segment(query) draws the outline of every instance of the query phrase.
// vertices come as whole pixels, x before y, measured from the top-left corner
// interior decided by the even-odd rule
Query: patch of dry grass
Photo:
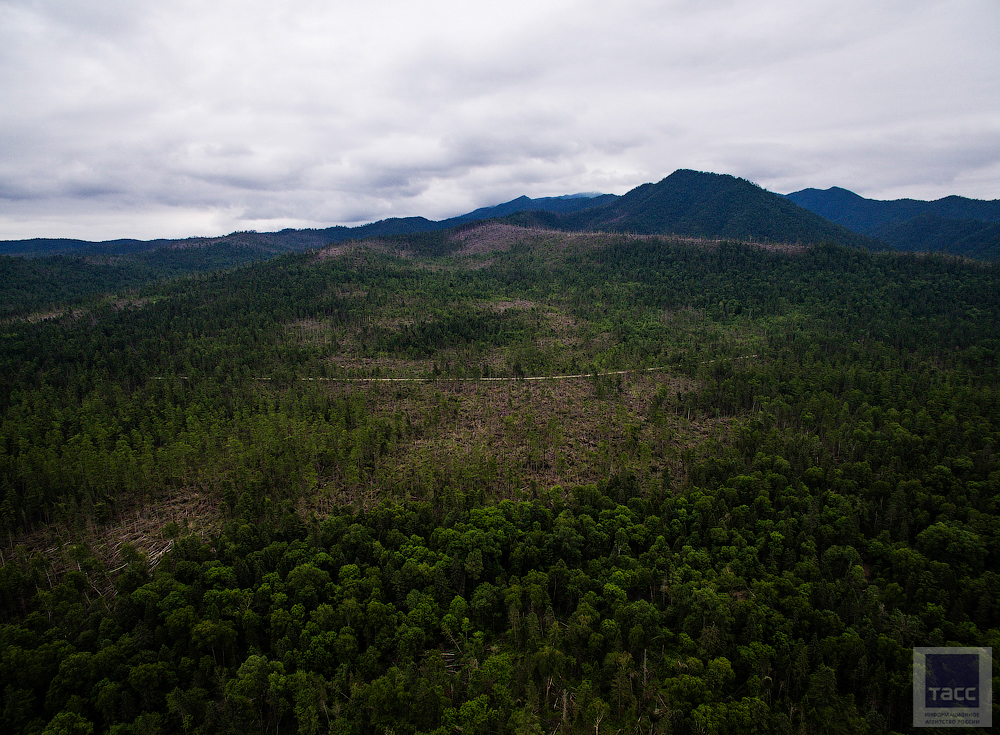
[[[605,480],[616,472],[632,470],[647,489],[659,483],[664,467],[674,479],[682,475],[680,451],[730,427],[728,420],[704,419],[692,420],[667,412],[659,423],[649,422],[650,405],[661,388],[670,394],[695,388],[694,381],[665,372],[622,374],[620,389],[613,375],[603,398],[598,397],[598,387],[589,375],[571,379],[414,382],[331,383],[331,391],[363,394],[370,412],[403,430],[389,455],[381,458],[362,497],[386,492],[419,498],[441,484],[498,497],[516,497],[528,487],[572,486]],[[328,491],[339,498],[358,494],[335,477]]]

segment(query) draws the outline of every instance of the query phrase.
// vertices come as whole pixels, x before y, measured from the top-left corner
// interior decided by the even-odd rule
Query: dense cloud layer
[[[393,216],[446,217],[512,198],[592,191],[621,193],[683,167],[743,176],[776,192],[837,185],[877,198],[1000,197],[1000,5],[993,0],[826,1],[644,0],[620,3],[538,0],[485,4],[460,1],[278,2],[165,0],[0,0],[0,238],[63,236],[90,239],[218,234],[233,230],[352,224]]]

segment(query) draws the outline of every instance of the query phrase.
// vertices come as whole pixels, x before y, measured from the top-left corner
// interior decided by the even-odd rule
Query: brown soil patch
[[[498,312],[502,312],[511,309],[517,309],[526,310],[534,307],[535,303],[531,301],[522,299],[510,301],[499,301],[486,303],[484,306]]]
[[[497,223],[491,223],[462,230],[451,235],[451,241],[462,245],[457,255],[465,256],[482,255],[497,251],[508,250],[512,245],[530,239],[536,239],[557,234],[551,231],[534,228],[529,228]]]

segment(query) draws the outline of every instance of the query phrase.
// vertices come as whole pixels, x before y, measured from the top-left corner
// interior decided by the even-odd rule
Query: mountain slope
[[[699,237],[780,242],[830,242],[853,246],[872,247],[876,244],[752,183],[732,176],[683,170],[679,170],[655,184],[644,184],[616,199],[576,214],[533,217],[522,214],[517,220],[572,230],[624,231],[645,234],[672,234]]]
[[[985,201],[952,196],[933,201],[906,199],[884,201],[867,199],[841,187],[822,190],[810,188],[788,194],[786,198],[802,207],[858,233],[879,239],[898,250],[917,251],[939,251],[975,258],[1000,260],[1000,200]]]
[[[886,225],[875,230],[875,236],[897,250],[924,252],[941,252],[978,259],[1000,260],[1000,223],[963,219],[949,219],[930,212],[926,212],[899,223]]]
[[[933,201],[908,199],[892,200],[878,200],[868,199],[842,188],[834,187],[824,190],[810,188],[788,194],[785,198],[806,209],[857,232],[873,236],[887,226],[903,222],[923,214],[931,214],[941,218],[956,220],[969,220],[985,222],[1000,222],[1000,200],[977,200],[956,196],[951,196]]]

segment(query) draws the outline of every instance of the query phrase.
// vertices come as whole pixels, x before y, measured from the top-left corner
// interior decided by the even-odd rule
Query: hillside
[[[944,218],[929,211],[898,223],[884,225],[875,230],[875,236],[898,251],[936,252],[982,260],[1000,260],[1000,222],[990,222]]]
[[[788,194],[787,198],[794,203],[858,233],[883,241],[896,250],[941,252],[979,259],[1000,260],[1000,200],[987,201],[951,196],[933,201],[906,199],[886,201],[867,199],[845,189],[834,187],[826,190],[808,189]]]
[[[914,645],[1000,646],[1000,270],[992,265],[835,246],[777,246],[652,235],[555,232],[492,220],[445,231],[346,242],[230,269],[114,291],[41,321],[8,317],[0,329],[0,732],[498,733],[912,732],[910,674]]]

